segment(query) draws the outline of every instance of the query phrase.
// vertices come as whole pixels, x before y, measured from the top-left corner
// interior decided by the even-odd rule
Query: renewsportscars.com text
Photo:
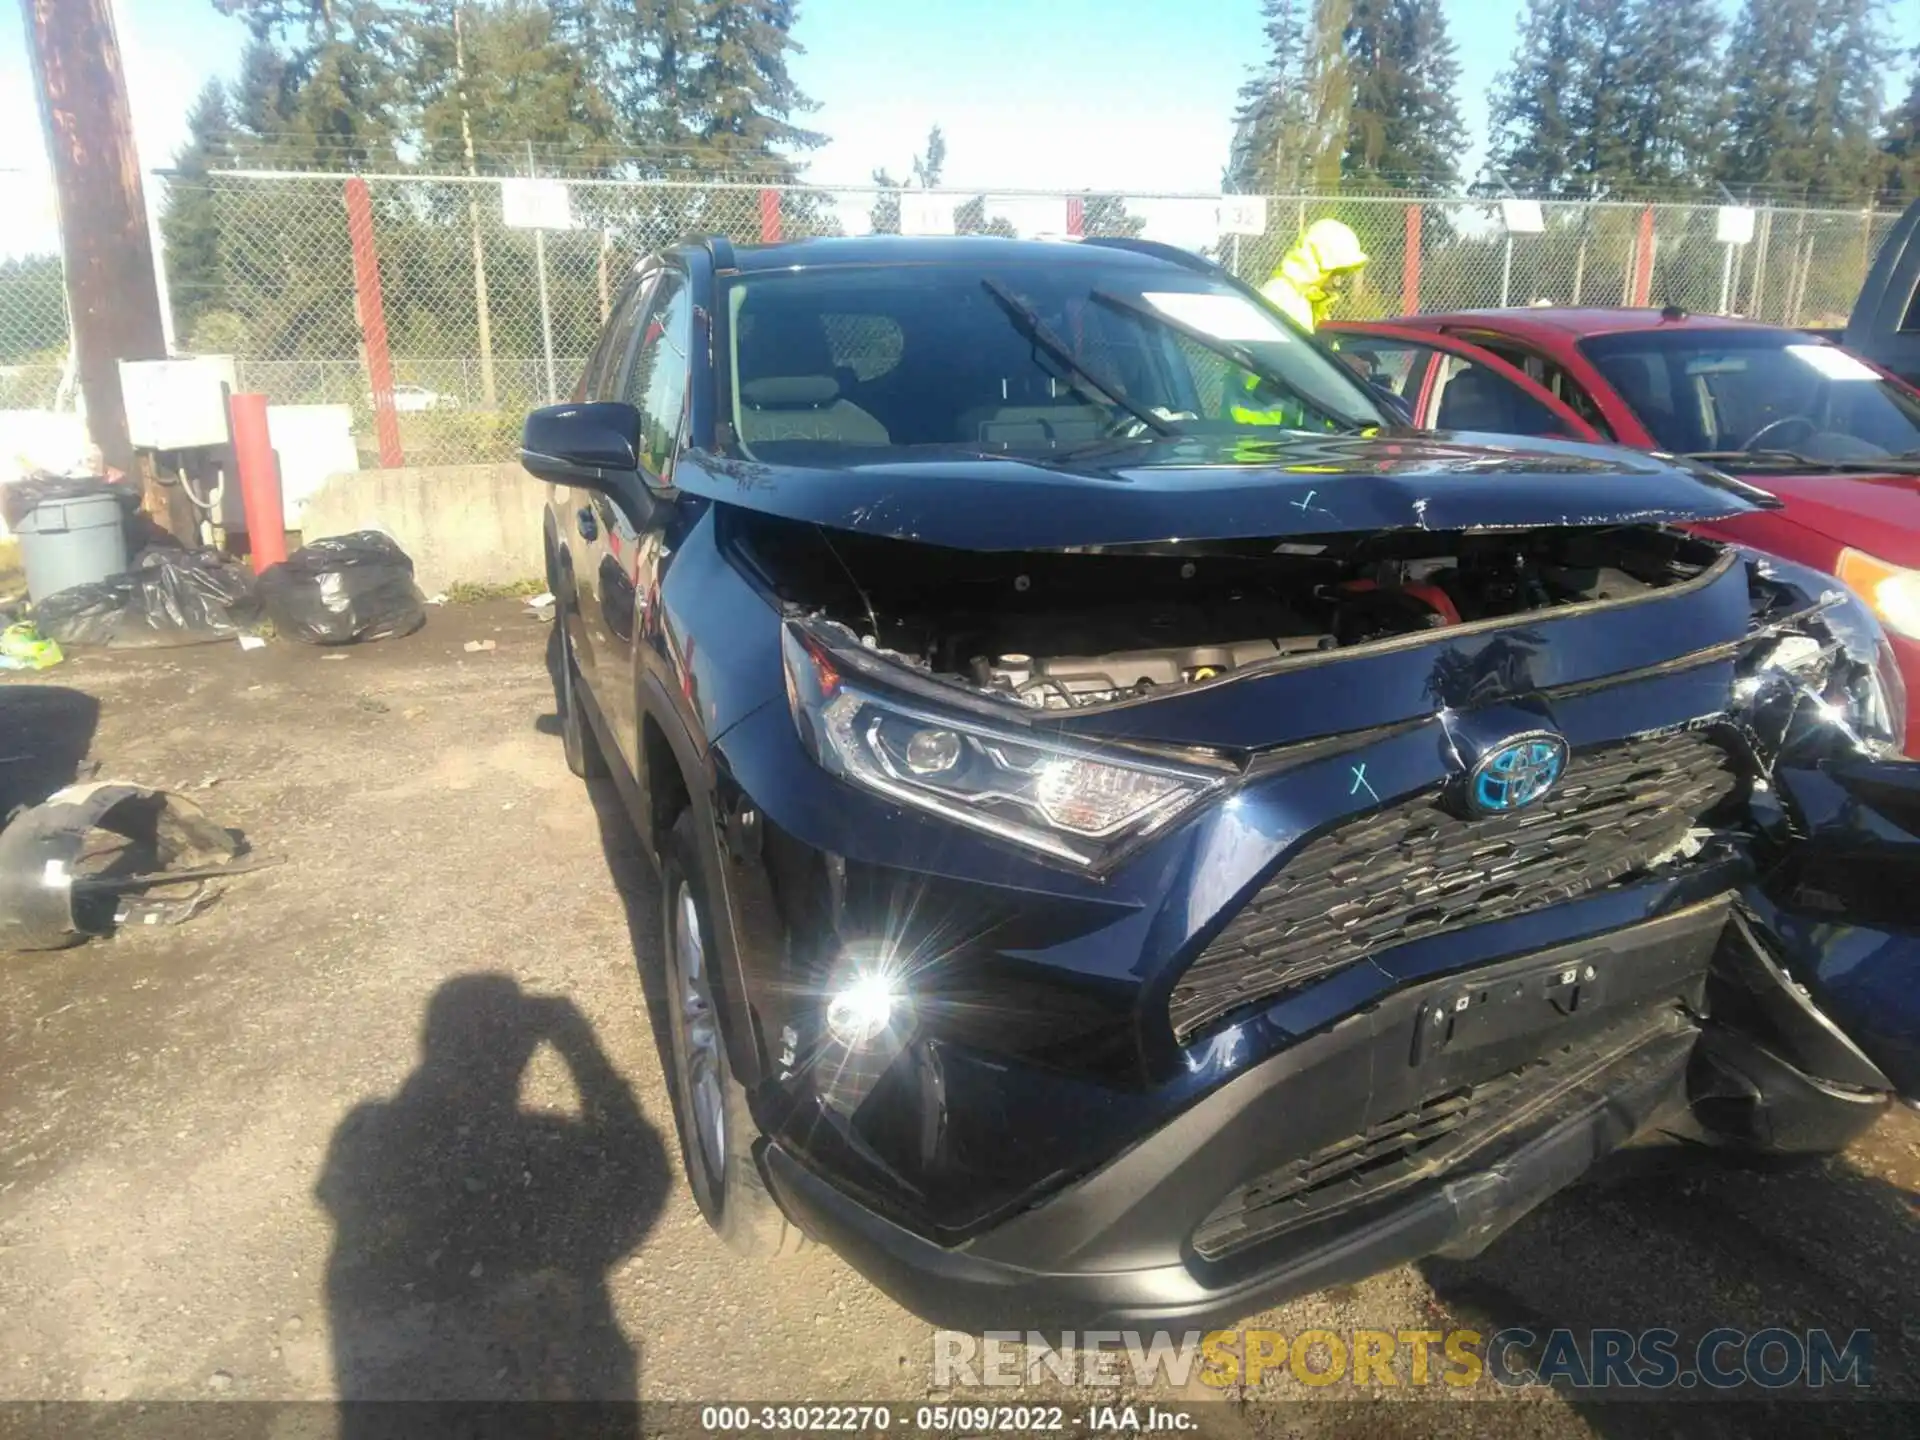
[[[1498,1330],[1310,1329],[1290,1334],[1276,1330],[1017,1332],[936,1332],[933,1338],[933,1383],[937,1388],[1010,1387],[1045,1379],[1090,1385],[1254,1386],[1289,1380],[1306,1386],[1547,1386],[1574,1389],[1866,1388],[1872,1384],[1873,1333],[1864,1331],[1717,1328],[1689,1341],[1670,1328],[1574,1330],[1509,1327]]]

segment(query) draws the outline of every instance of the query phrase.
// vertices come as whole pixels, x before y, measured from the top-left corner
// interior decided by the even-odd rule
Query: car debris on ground
[[[221,880],[262,867],[265,862],[251,857],[243,839],[180,795],[128,781],[105,780],[71,784],[38,805],[19,811],[0,832],[0,952],[62,949],[131,924],[178,924],[218,898]]]

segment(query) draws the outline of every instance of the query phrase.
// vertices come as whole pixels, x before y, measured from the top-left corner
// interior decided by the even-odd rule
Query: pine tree
[[[344,5],[333,0],[215,0],[216,8],[245,22],[254,43],[272,45],[283,61],[276,120],[282,129],[257,132],[282,159],[344,168],[396,163],[396,143],[404,132],[408,95],[399,61],[405,42],[405,15],[400,8],[366,0]]]
[[[1227,188],[1242,193],[1286,192],[1317,184],[1337,183],[1345,150],[1353,86],[1343,40],[1352,11],[1352,0],[1312,0],[1312,20],[1303,23],[1295,0],[1262,0],[1265,58],[1241,90],[1235,135],[1226,176]]]
[[[1882,151],[1885,158],[1882,187],[1889,196],[1898,202],[1909,202],[1920,194],[1920,73],[1916,73],[1904,101],[1886,115]],[[1920,64],[1920,48],[1912,58]]]
[[[1719,42],[1724,29],[1717,0],[1638,0],[1632,7],[1622,80],[1624,107],[1625,179],[1642,188],[1701,183],[1712,174],[1723,115],[1723,82],[1719,60]]]
[[[914,159],[912,170],[914,184],[922,188],[931,189],[938,188],[941,182],[947,150],[944,133],[936,122],[930,130],[925,151]]]
[[[1630,98],[1626,89],[1632,67],[1629,53],[1636,20],[1632,0],[1579,0],[1575,7],[1576,90],[1572,113],[1578,142],[1575,148],[1573,177],[1578,188],[1592,194],[1622,188],[1633,181],[1629,135]]]
[[[1460,65],[1438,0],[1354,0],[1344,34],[1345,59],[1353,88],[1342,174],[1397,185],[1406,183],[1448,185],[1458,180],[1457,158],[1467,144],[1455,97]]]
[[[1873,138],[1881,105],[1883,65],[1888,57],[1877,0],[1748,0],[1734,28],[1727,61],[1730,100],[1727,134],[1717,174],[1724,183],[1785,197],[1857,203],[1872,186],[1879,163]]]
[[[595,52],[584,50],[563,28],[555,7],[539,0],[504,0],[492,5],[461,4],[456,38],[453,4],[438,1],[421,9],[408,23],[408,50],[420,148],[425,158],[443,165],[464,169],[469,140],[479,168],[522,170],[530,147],[541,168],[608,170],[623,149],[620,119],[608,97],[609,81]]]
[[[885,166],[871,171],[873,183],[879,188],[870,215],[870,229],[873,234],[899,234],[901,224],[899,192],[905,187]],[[944,133],[936,122],[930,129],[925,149],[911,158],[908,170],[914,188],[936,188],[941,181],[947,151]]]
[[[817,148],[827,137],[794,123],[794,118],[818,107],[798,89],[788,70],[787,56],[800,49],[791,34],[797,7],[793,0],[728,0],[708,6],[700,31],[701,57],[693,72],[700,119],[698,131],[704,162],[712,168],[792,179],[799,171],[786,152]]]
[[[1496,80],[1489,109],[1492,133],[1487,166],[1492,175],[1524,193],[1559,194],[1571,189],[1582,139],[1576,114],[1580,76],[1578,0],[1528,0],[1520,41],[1509,66]]]
[[[178,331],[189,349],[200,348],[194,337],[205,316],[228,309],[222,258],[223,221],[220,198],[214,187],[212,172],[233,161],[233,124],[224,83],[212,78],[202,89],[187,113],[188,139],[175,156],[173,174],[169,176],[161,221],[169,294]]]

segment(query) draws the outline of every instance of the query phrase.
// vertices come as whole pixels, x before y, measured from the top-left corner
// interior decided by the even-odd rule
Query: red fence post
[[[252,565],[255,573],[286,559],[284,506],[276,459],[269,432],[266,395],[245,392],[230,397],[230,417],[233,445]]]
[[[1645,206],[1641,213],[1636,253],[1631,304],[1637,307],[1647,307],[1650,303],[1655,244],[1654,211],[1652,206]]]
[[[1418,310],[1422,259],[1421,246],[1423,215],[1423,205],[1418,201],[1407,204],[1405,220],[1405,246],[1403,262],[1402,313],[1412,314]]]
[[[762,243],[770,244],[779,242],[782,238],[781,209],[781,196],[779,190],[772,188],[762,188],[759,193],[759,212]]]
[[[1085,203],[1083,197],[1073,196],[1066,199],[1066,218],[1067,234],[1074,236],[1085,236]]]
[[[353,257],[358,313],[364,341],[380,461],[383,467],[394,468],[404,463],[393,390],[393,382],[369,192],[366,182],[356,175],[345,182],[345,200]]]

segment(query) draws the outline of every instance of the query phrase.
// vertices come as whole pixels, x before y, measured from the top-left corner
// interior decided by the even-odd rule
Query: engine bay
[[[1458,532],[1401,531],[1032,552],[961,551],[750,515],[737,544],[779,597],[802,613],[841,622],[867,646],[901,656],[932,673],[1032,708],[1067,709],[1141,698],[1313,652],[1334,651],[1417,633],[1590,602],[1627,600],[1698,576],[1720,552],[1711,542],[1650,526]]]

